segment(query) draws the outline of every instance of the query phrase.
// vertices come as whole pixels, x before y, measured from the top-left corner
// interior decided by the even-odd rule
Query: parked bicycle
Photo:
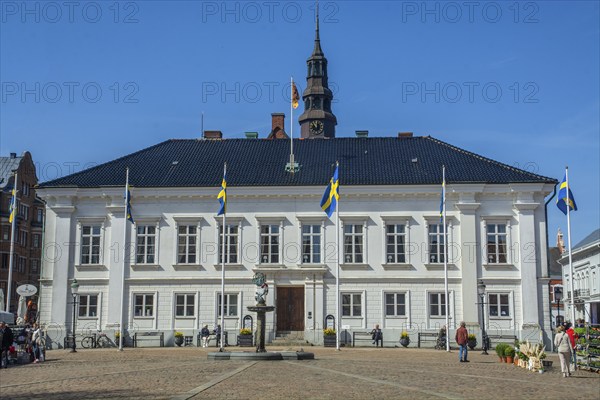
[[[93,333],[89,335],[84,337],[81,342],[82,348],[104,348],[115,347],[115,343],[103,332],[99,332],[97,333]]]

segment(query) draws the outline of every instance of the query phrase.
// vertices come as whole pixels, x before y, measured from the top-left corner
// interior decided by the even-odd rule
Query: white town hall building
[[[327,83],[327,61],[322,52],[317,29],[314,52],[308,60],[307,87],[302,96],[305,112],[299,117],[302,139],[294,139],[294,153],[300,169],[294,173],[286,171],[290,146],[281,114],[273,114],[273,130],[268,138],[227,139],[215,130],[196,140],[169,140],[96,167],[39,185],[37,193],[46,202],[45,245],[40,290],[40,321],[56,328],[53,345],[63,345],[58,331],[65,335],[72,323],[71,283],[75,277],[80,286],[76,315],[78,330],[117,330],[123,304],[127,332],[164,332],[168,344],[176,330],[193,337],[205,323],[212,327],[220,321],[221,281],[220,240],[221,218],[216,216],[224,161],[227,165],[228,199],[225,263],[225,327],[231,344],[254,302],[255,286],[250,280],[256,271],[265,272],[270,289],[267,304],[277,306],[267,317],[267,342],[284,332],[296,331],[309,343],[322,344],[326,316],[335,314],[336,251],[340,252],[341,325],[349,332],[371,330],[376,323],[382,327],[386,346],[398,341],[401,331],[407,329],[416,344],[416,331],[435,332],[445,324],[445,305],[448,300],[451,330],[464,320],[477,335],[482,318],[477,286],[479,279],[485,283],[484,319],[488,333],[546,342],[551,334],[547,258],[545,200],[557,181],[506,165],[431,138],[401,134],[396,137],[335,137],[336,118],[331,109],[332,94]],[[337,160],[340,164],[340,250],[336,248],[336,226],[318,206]],[[446,170],[449,299],[445,299],[442,227],[439,212],[443,164]],[[124,219],[125,168],[129,168],[134,225]]]

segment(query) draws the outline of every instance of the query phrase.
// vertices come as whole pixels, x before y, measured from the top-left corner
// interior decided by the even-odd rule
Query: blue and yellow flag
[[[227,190],[226,173],[226,169],[225,169],[222,182],[222,188],[217,197],[219,201],[221,206],[219,210],[217,215],[222,215],[226,213],[227,203]]]
[[[577,211],[577,206],[573,195],[569,187],[567,194],[567,179],[566,174],[563,180],[560,184],[557,201],[557,206],[566,216],[567,212],[567,205],[571,211]]]
[[[292,105],[293,109],[296,109],[298,107],[300,98],[297,88],[294,82],[292,80]]]
[[[330,219],[336,209],[337,203],[339,199],[339,183],[338,172],[339,164],[336,163],[336,167],[333,176],[330,181],[325,191],[321,201],[321,207]]]
[[[128,219],[131,223],[135,223],[132,215],[131,206],[130,199],[131,201],[131,194],[129,188],[129,186],[127,186],[125,194],[126,203],[127,211],[126,209],[127,215],[127,221]]]
[[[443,215],[445,199],[445,184],[446,186],[445,178],[444,178],[442,183],[442,187],[440,205],[440,223],[443,223]]]
[[[16,186],[12,191],[12,195],[11,199],[9,203],[9,223],[12,223],[16,215],[16,208],[17,210],[16,203]]]

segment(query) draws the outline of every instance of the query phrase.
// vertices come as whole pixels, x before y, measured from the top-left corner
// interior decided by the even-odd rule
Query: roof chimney
[[[413,137],[413,132],[399,132],[398,134],[398,138],[408,138]]]
[[[207,139],[211,139],[215,140],[222,139],[222,132],[220,131],[210,131],[206,130],[208,131],[204,131],[204,138]]]
[[[272,131],[275,131],[277,127],[281,130],[285,130],[285,114],[283,113],[272,113]]]
[[[356,130],[355,133],[356,137],[361,138],[367,138],[368,136],[369,131],[367,130]]]
[[[15,159],[16,157],[16,153],[10,153],[10,159]]]

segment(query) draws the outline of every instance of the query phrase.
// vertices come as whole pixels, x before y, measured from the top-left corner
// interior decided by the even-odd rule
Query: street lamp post
[[[485,294],[486,285],[484,284],[483,280],[479,280],[478,283],[477,289],[480,300],[482,320],[481,328],[482,332],[482,348],[483,350],[481,354],[488,355],[488,342],[486,333],[485,328],[485,310],[484,306]]]
[[[554,298],[557,304],[557,317],[555,323],[556,326],[560,326],[558,325],[562,323],[560,316],[560,303],[562,299],[563,292],[562,291],[562,287],[555,287],[554,290]]]
[[[73,298],[73,307],[72,330],[72,344],[71,353],[77,352],[76,351],[76,337],[75,333],[76,325],[76,312],[77,300],[77,296],[79,285],[79,284],[76,279],[73,279],[73,281],[71,285],[71,290]]]

